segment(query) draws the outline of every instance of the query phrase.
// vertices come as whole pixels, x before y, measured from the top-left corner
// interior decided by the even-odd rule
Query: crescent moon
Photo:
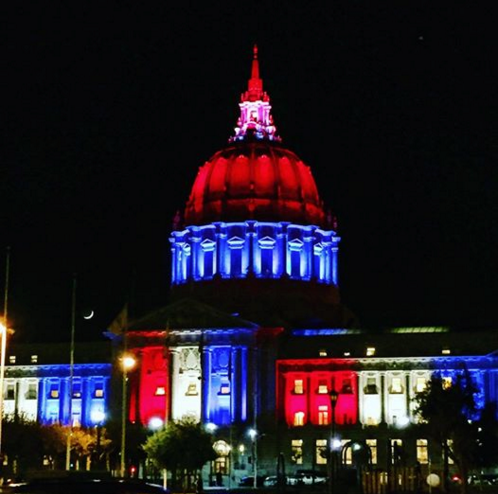
[[[94,315],[94,311],[92,309],[89,314],[82,317],[87,320],[91,319]]]

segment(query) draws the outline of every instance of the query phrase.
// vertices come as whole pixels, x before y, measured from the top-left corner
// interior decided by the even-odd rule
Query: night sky
[[[271,99],[275,123],[284,143],[311,167],[324,203],[337,214],[341,239],[339,265],[341,297],[366,327],[436,325],[498,329],[495,298],[498,294],[498,108],[496,15],[481,2],[384,2],[351,0],[346,2],[134,2],[13,2],[3,8],[0,166],[0,255],[11,246],[8,316],[18,342],[68,340],[70,335],[72,283],[76,272],[77,339],[98,339],[128,298],[132,298],[136,315],[166,305],[169,286],[169,235],[175,211],[184,207],[199,166],[226,143],[239,116],[238,101],[249,79],[253,44],[258,43],[262,79]],[[5,287],[5,264],[0,256],[0,287]],[[87,322],[80,316],[91,308],[97,315]]]

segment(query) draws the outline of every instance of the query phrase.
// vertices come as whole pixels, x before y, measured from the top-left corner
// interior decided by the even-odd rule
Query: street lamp
[[[248,431],[248,434],[252,441],[252,451],[253,473],[253,488],[257,488],[258,465],[257,464],[258,460],[257,455],[257,447],[258,431],[253,428]]]
[[[336,471],[335,465],[336,457],[334,449],[335,433],[335,427],[336,423],[335,414],[336,407],[339,396],[339,394],[334,388],[329,394],[331,405],[331,427],[330,450],[330,477],[329,481],[330,487],[330,494],[334,494],[334,486]]]
[[[5,368],[6,350],[7,328],[3,323],[0,323],[1,346],[0,359],[0,461],[3,465],[2,456],[2,432],[3,414],[4,382]]]
[[[123,355],[122,360],[122,405],[121,409],[122,415],[121,417],[122,421],[121,450],[121,458],[120,473],[121,477],[125,477],[126,467],[126,463],[125,459],[126,451],[126,419],[127,397],[127,373],[135,366],[136,362],[135,358],[131,355]]]
[[[92,412],[91,417],[92,421],[95,425],[97,433],[96,443],[95,462],[94,468],[100,469],[101,465],[101,443],[102,427],[106,417],[104,411],[99,409]]]

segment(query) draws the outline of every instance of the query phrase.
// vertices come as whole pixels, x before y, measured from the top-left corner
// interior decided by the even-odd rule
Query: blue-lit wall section
[[[60,365],[40,366],[38,370],[39,383],[38,404],[38,421],[43,424],[60,423],[64,425],[74,424],[72,425],[91,426],[104,421],[108,408],[109,391],[111,371],[111,364],[79,364],[74,366],[73,373],[72,401],[70,406],[69,397],[70,365]]]
[[[172,284],[182,284],[191,281],[211,280],[216,274],[224,279],[245,278],[250,275],[259,278],[269,278],[278,279],[285,276],[295,280],[312,281],[332,285],[338,285],[338,246],[340,239],[333,230],[326,231],[312,225],[306,226],[281,222],[273,223],[267,222],[248,221],[237,223],[225,223],[219,222],[203,226],[189,226],[185,230],[172,232],[170,239],[172,258]]]
[[[203,397],[203,418],[206,422],[210,422],[220,426],[229,424],[235,421],[245,421],[247,417],[247,348],[238,346],[220,345],[211,345],[204,348],[203,359]]]

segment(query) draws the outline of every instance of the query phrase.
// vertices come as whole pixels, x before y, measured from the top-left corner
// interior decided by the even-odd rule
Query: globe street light
[[[331,405],[331,427],[330,450],[330,477],[329,481],[330,485],[330,494],[334,494],[334,486],[336,471],[335,465],[336,459],[334,448],[335,434],[335,424],[336,426],[335,413],[336,407],[339,396],[339,394],[334,388],[329,394]]]
[[[128,371],[134,367],[136,363],[136,359],[131,355],[123,355],[122,360],[122,418],[121,416],[122,421],[121,450],[121,458],[120,473],[121,477],[125,477],[126,467],[126,463],[125,459],[126,451],[126,419],[127,397],[127,375]]]

